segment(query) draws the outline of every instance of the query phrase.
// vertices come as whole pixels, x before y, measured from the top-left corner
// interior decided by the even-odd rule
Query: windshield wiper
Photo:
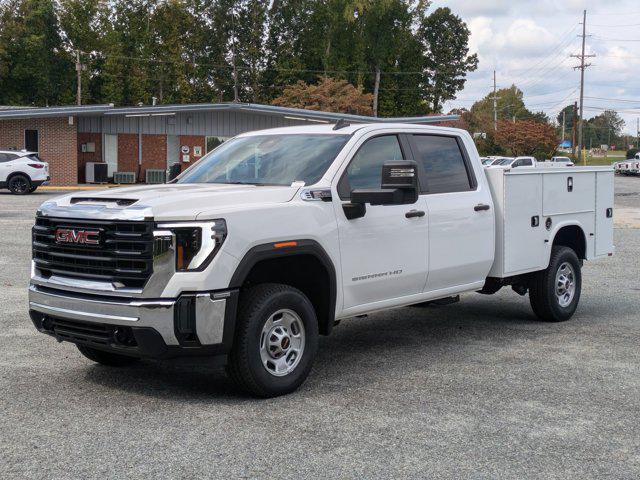
[[[225,185],[243,185],[264,186],[288,186],[283,184],[275,183],[256,183],[252,182],[234,181],[231,181],[227,182],[212,182],[210,183]]]

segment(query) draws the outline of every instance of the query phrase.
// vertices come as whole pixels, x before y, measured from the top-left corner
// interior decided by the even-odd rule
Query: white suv
[[[31,193],[36,190],[39,186],[50,180],[48,163],[42,161],[35,152],[22,151],[0,150],[0,188],[7,188],[14,194],[21,195]]]

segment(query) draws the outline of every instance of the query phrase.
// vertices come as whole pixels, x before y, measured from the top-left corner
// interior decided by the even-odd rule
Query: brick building
[[[386,119],[254,104],[225,103],[221,104],[195,104],[116,108],[110,105],[34,108],[0,108],[0,150],[12,149],[37,151],[42,159],[50,163],[52,185],[70,185],[86,182],[85,171],[87,162],[107,163],[110,178],[117,172],[126,172],[137,182],[146,182],[147,170],[165,170],[173,164],[180,163],[183,168],[193,163],[225,140],[243,132],[277,127],[316,123],[333,123],[340,119],[354,123],[402,121],[416,123],[440,122],[457,119],[451,116]]]

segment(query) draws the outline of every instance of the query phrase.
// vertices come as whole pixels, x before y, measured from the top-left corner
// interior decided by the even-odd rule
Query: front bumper
[[[29,307],[32,320],[39,331],[54,336],[59,340],[88,345],[96,348],[139,357],[160,358],[199,355],[215,355],[228,353],[232,343],[238,292],[233,290],[184,294],[175,299],[146,299],[84,294],[32,284],[29,288]]]

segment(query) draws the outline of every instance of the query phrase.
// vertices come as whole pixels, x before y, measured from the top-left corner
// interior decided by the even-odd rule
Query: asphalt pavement
[[[616,256],[584,264],[582,301],[572,321],[549,325],[535,320],[526,298],[506,289],[493,296],[464,295],[460,303],[442,307],[404,308],[341,322],[330,337],[322,339],[312,375],[297,393],[275,399],[255,401],[236,391],[220,369],[201,365],[143,362],[132,368],[116,369],[95,365],[80,355],[74,346],[35,332],[26,312],[30,257],[30,229],[36,207],[55,193],[37,193],[22,198],[0,193],[0,479],[283,478],[581,478],[640,478],[640,229],[627,222],[615,230]],[[616,178],[616,207],[640,212],[640,178]]]

